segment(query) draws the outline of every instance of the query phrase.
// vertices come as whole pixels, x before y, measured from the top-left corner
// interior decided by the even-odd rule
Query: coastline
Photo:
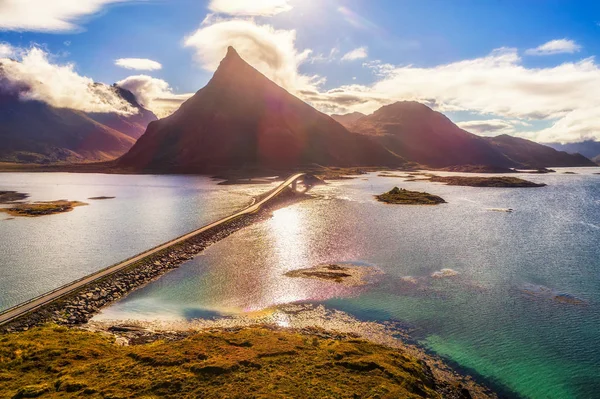
[[[0,393],[9,397],[35,397],[60,391],[105,397],[128,397],[132,395],[169,396],[185,394],[194,397],[225,397],[228,392],[246,392],[242,396],[253,393],[260,397],[267,393],[272,397],[327,397],[350,398],[360,397],[413,398],[485,399],[498,397],[469,378],[459,376],[448,368],[435,363],[434,359],[405,345],[382,345],[353,334],[309,327],[298,329],[265,325],[231,328],[215,328],[199,331],[149,333],[138,329],[87,332],[77,328],[67,328],[50,324],[27,331],[4,336],[0,345],[0,353],[6,361],[0,366],[3,382]],[[46,364],[41,370],[34,364]],[[38,342],[37,346],[28,344],[32,341]]]
[[[287,190],[282,193],[272,202],[267,204],[254,214],[246,214],[227,222],[184,241],[138,261],[124,269],[85,286],[73,293],[42,306],[1,326],[0,333],[21,331],[50,322],[61,325],[74,326],[84,324],[104,307],[109,305],[133,291],[153,281],[191,259],[207,247],[244,227],[265,219],[275,210],[311,197],[308,195]]]
[[[0,334],[7,334],[11,336],[20,336],[28,331],[47,327],[48,323],[68,327],[67,332],[90,328],[89,320],[103,308],[174,269],[204,250],[208,246],[247,226],[270,217],[271,211],[311,197],[305,194],[299,194],[287,191],[275,201],[254,214],[241,217],[224,225],[213,231],[203,234],[137,263],[128,268],[86,287],[75,293],[56,301],[1,327]],[[440,359],[427,353],[422,349],[394,338],[381,343],[387,347],[394,347],[420,359],[439,378],[444,382],[443,386],[454,393],[447,397],[466,398],[473,397],[482,398],[495,397],[491,391],[476,383],[469,377],[455,372]],[[153,332],[155,339],[171,341],[190,335],[190,329],[186,327],[186,331],[173,332],[157,331]],[[133,333],[108,324],[103,332],[96,329],[95,333],[105,334],[110,333],[117,340]],[[228,333],[232,328],[267,329],[278,328],[276,324],[252,324],[244,327],[211,327],[210,331],[221,330]],[[335,339],[338,330],[334,327],[327,330],[315,330],[313,336]],[[478,392],[473,396],[461,396],[460,392],[464,387],[469,392]],[[300,332],[306,335],[312,330],[304,328]],[[352,332],[348,332],[350,339],[356,339]],[[197,333],[203,333],[203,329],[193,330]],[[373,342],[368,336],[360,338]],[[297,331],[292,328],[290,332]],[[453,389],[459,387],[458,391]]]

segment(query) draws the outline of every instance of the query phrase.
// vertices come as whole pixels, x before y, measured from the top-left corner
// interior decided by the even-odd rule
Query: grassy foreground
[[[434,390],[434,381],[428,368],[419,360],[398,350],[357,339],[332,339],[291,331],[254,327],[233,331],[219,330],[193,334],[181,340],[171,341],[160,340],[147,344],[128,346],[117,346],[112,335],[48,325],[24,332],[0,335],[0,398],[44,397],[137,398],[180,397],[227,398],[272,397],[317,398],[440,398]]]

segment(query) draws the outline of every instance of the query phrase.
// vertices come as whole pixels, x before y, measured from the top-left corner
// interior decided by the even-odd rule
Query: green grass
[[[20,333],[0,335],[0,398],[36,397],[64,397],[83,396],[93,398],[225,397],[234,398],[262,397],[349,398],[355,397],[402,398],[441,397],[433,389],[433,381],[422,362],[399,350],[356,339],[328,339],[287,330],[275,330],[262,327],[247,328],[236,331],[221,330],[194,334],[184,339],[170,342],[160,340],[147,344],[131,346],[118,346],[114,344],[114,336],[49,325]]]

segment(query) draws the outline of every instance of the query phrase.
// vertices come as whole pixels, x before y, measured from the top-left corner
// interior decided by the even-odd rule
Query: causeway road
[[[54,301],[77,291],[88,284],[95,282],[128,267],[141,260],[179,243],[183,242],[197,235],[207,231],[241,216],[257,212],[264,205],[277,196],[293,183],[306,174],[298,173],[289,177],[263,199],[231,215],[214,222],[139,254],[120,263],[113,265],[87,276],[32,299],[23,303],[8,309],[0,313],[0,325],[5,324]]]

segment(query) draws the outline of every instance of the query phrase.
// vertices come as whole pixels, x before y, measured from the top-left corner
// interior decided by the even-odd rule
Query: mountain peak
[[[245,74],[248,69],[253,69],[239,54],[233,46],[228,46],[226,55],[221,61],[215,73],[214,77],[224,76],[229,79],[232,77],[237,77]]]
[[[227,51],[226,57],[237,56],[239,57],[239,55],[233,46],[228,46]]]

